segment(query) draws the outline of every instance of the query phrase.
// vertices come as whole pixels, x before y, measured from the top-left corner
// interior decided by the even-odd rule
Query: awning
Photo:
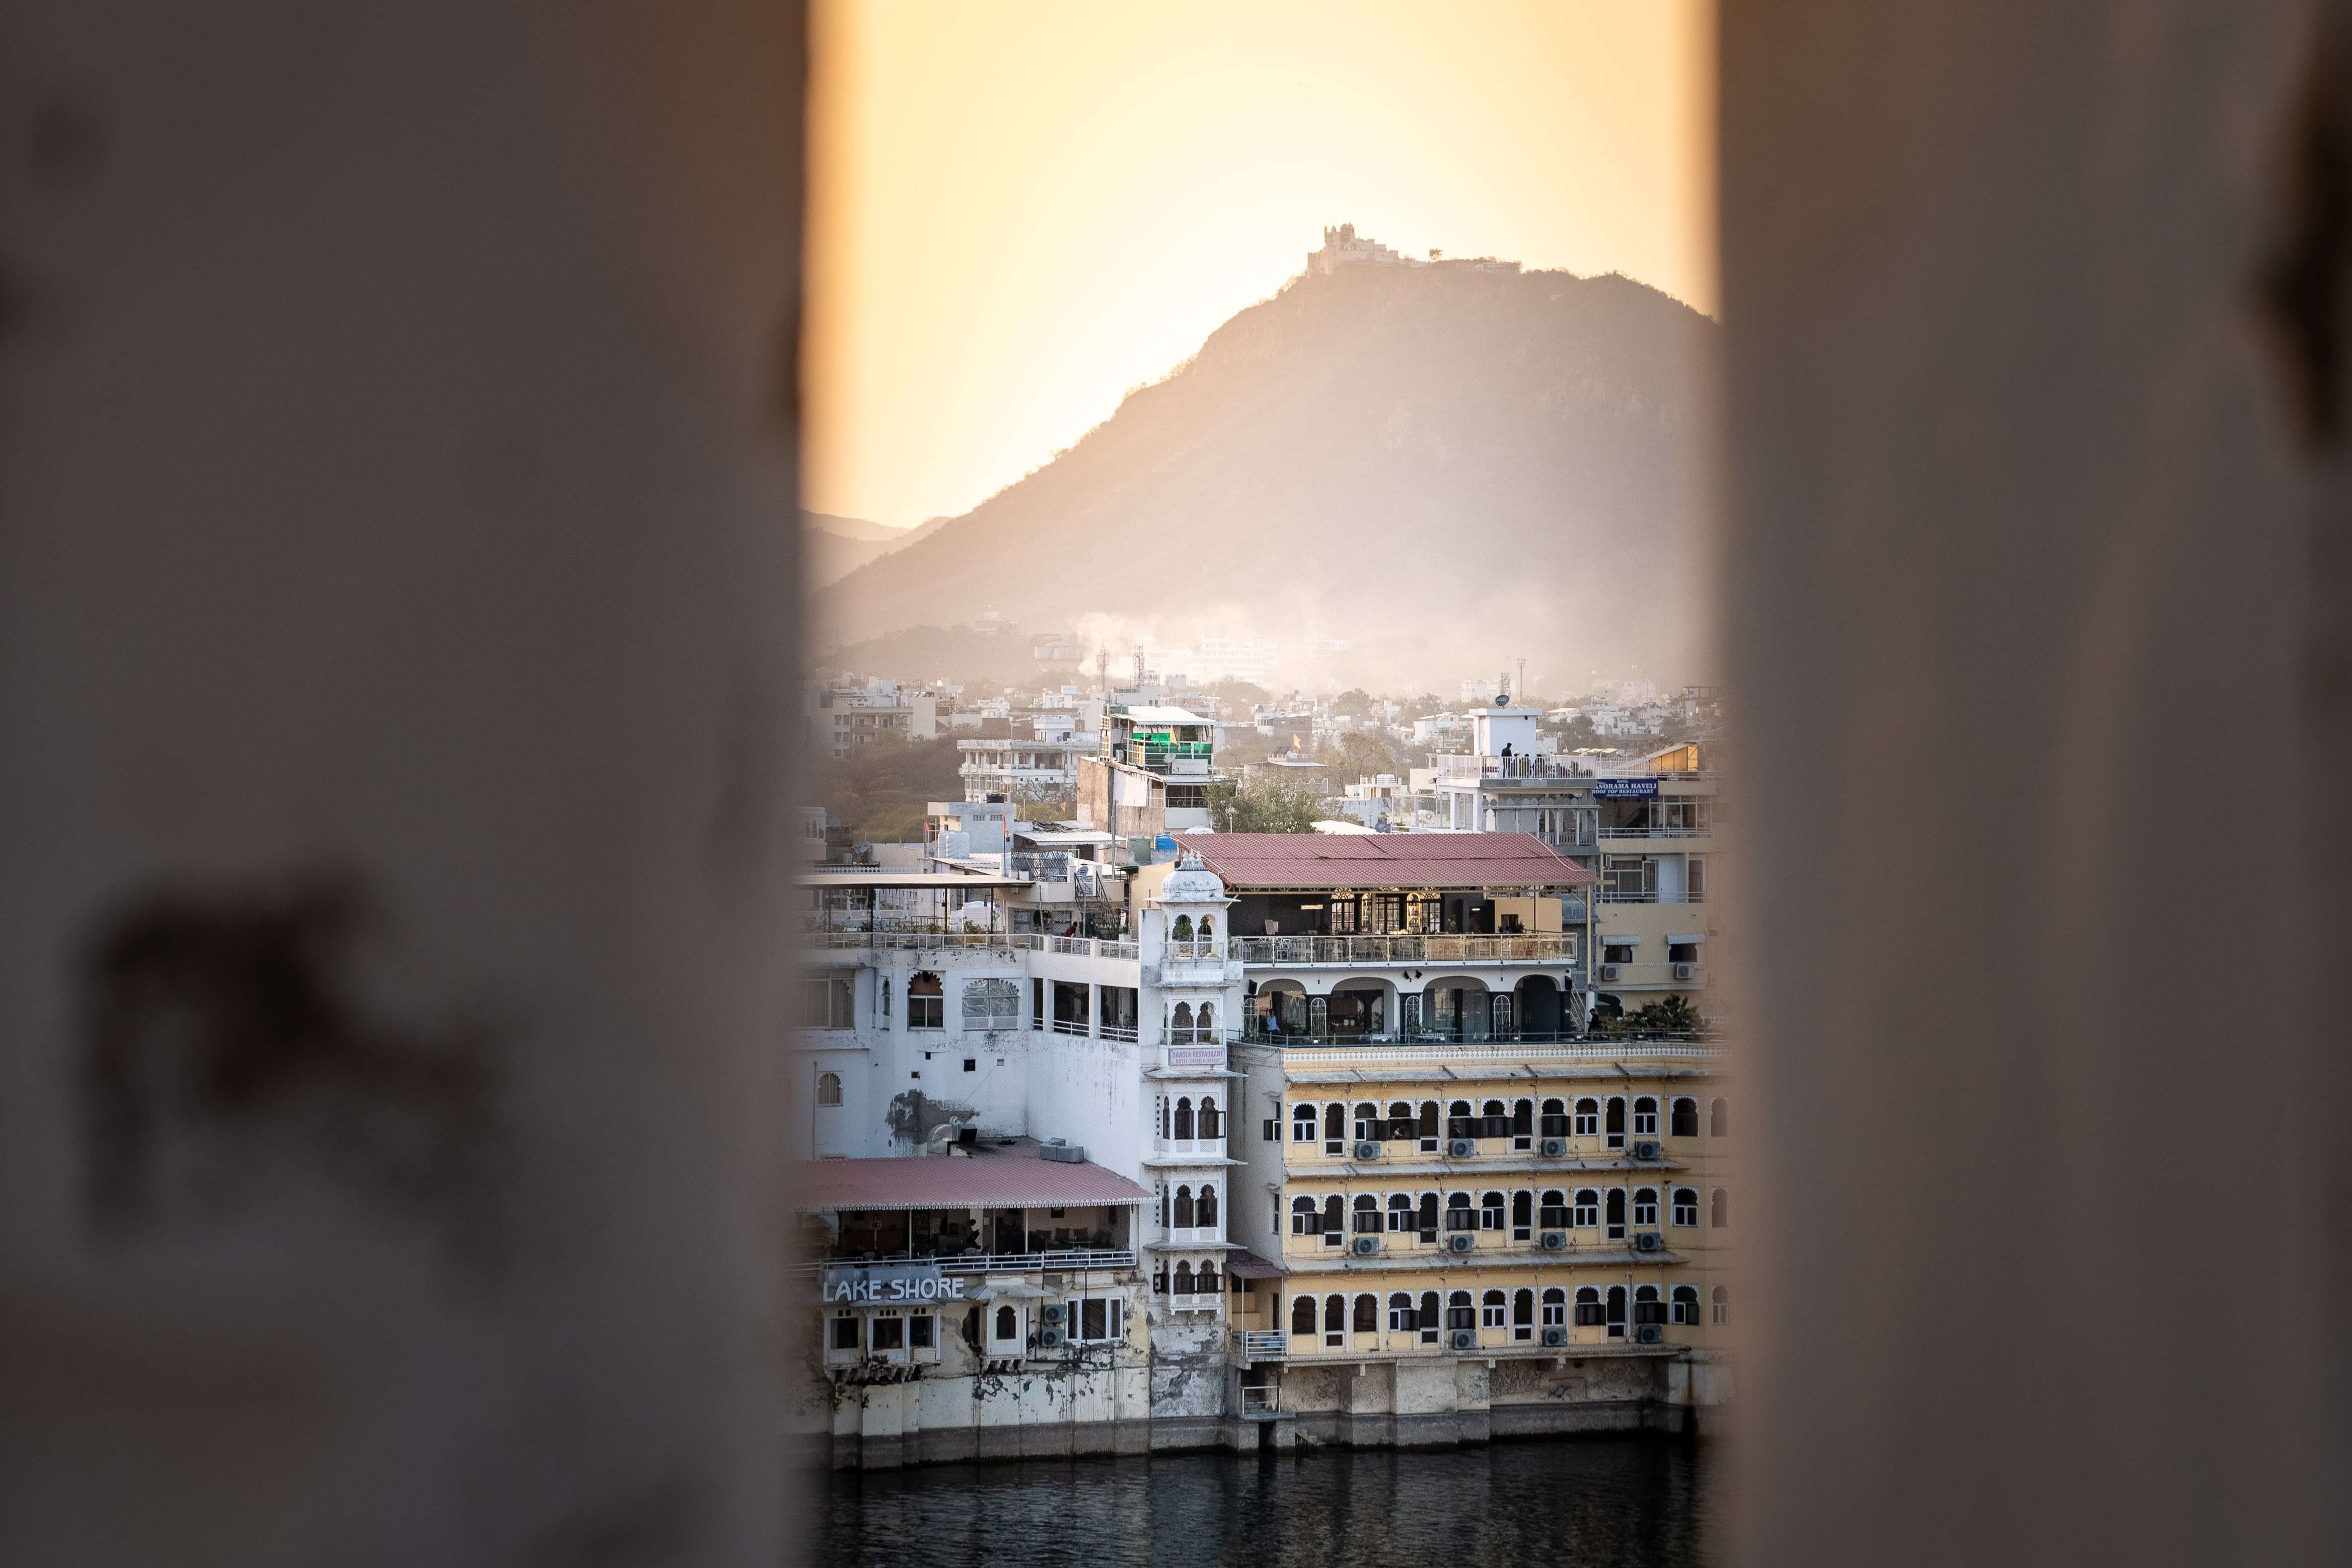
[[[1705,941],[1705,934],[1677,934],[1666,936],[1665,940],[1669,945],[1696,944]]]
[[[1244,1279],[1278,1279],[1283,1277],[1283,1270],[1247,1249],[1228,1251],[1225,1261],[1228,1275]]]

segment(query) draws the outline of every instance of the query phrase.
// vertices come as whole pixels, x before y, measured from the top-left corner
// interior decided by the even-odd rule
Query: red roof
[[[1225,1262],[1228,1274],[1245,1279],[1277,1279],[1285,1276],[1282,1269],[1255,1252],[1244,1249],[1236,1249],[1226,1253]]]
[[[971,1156],[916,1156],[798,1162],[788,1173],[792,1206],[803,1211],[1000,1208],[1141,1204],[1151,1195],[1132,1181],[1092,1163],[1062,1163],[1042,1159],[1036,1144],[1025,1142],[1009,1146],[980,1145]]]
[[[1181,841],[1233,890],[1389,887],[1449,889],[1582,886],[1599,879],[1531,834],[1473,832],[1362,834],[1189,833]]]

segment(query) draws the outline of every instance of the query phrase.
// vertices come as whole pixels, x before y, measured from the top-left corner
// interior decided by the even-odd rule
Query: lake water
[[[1204,1568],[1364,1568],[1533,1563],[1559,1568],[1704,1568],[1710,1507],[1707,1448],[1653,1436],[1503,1443],[1434,1452],[1321,1449],[1273,1457],[1215,1455],[932,1467],[888,1472],[835,1472],[818,1480],[819,1534],[810,1561],[820,1568],[969,1568],[986,1563]]]

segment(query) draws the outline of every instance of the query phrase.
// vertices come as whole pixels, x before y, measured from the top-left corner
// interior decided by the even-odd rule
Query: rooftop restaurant
[[[944,1156],[821,1160],[799,1163],[790,1173],[790,1187],[805,1219],[803,1260],[813,1266],[847,1262],[931,1261],[944,1272],[1014,1272],[1068,1267],[1123,1267],[1134,1264],[1139,1207],[1152,1197],[1135,1182],[1083,1159],[1083,1151],[1020,1139],[964,1144]]]

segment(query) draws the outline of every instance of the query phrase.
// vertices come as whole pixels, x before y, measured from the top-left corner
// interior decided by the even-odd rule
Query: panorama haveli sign
[[[825,1268],[823,1278],[823,1301],[828,1305],[902,1305],[965,1300],[966,1281],[963,1277],[944,1275],[935,1262],[835,1265]]]

